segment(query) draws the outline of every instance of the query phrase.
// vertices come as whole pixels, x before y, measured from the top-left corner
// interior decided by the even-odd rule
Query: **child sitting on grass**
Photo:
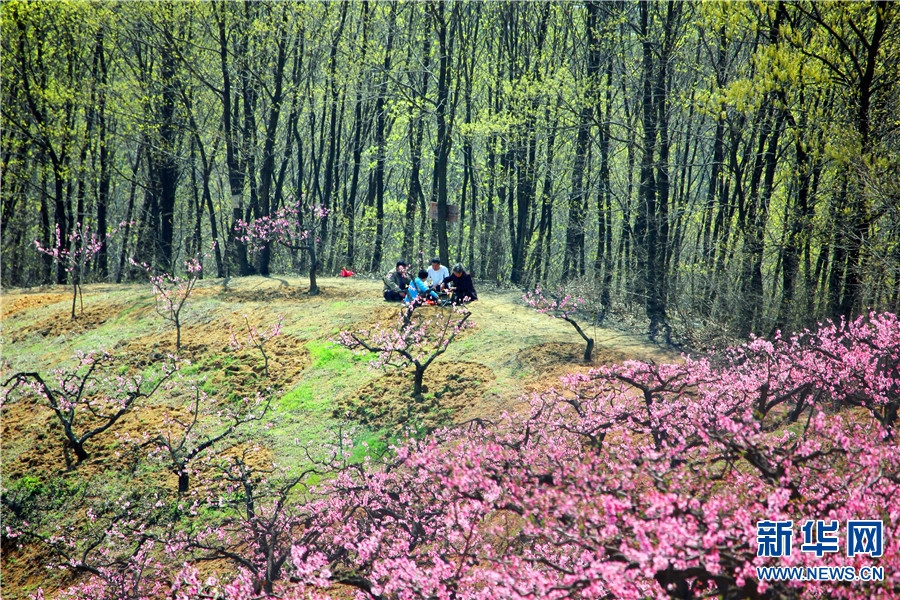
[[[432,298],[436,301],[439,301],[439,296],[426,285],[425,281],[428,277],[428,273],[424,270],[420,270],[407,289],[407,295],[403,302],[406,304],[423,304],[428,297]]]

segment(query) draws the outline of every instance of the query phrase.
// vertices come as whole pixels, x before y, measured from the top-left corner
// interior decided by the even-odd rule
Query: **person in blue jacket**
[[[427,270],[420,270],[416,278],[414,278],[407,288],[407,295],[403,302],[407,304],[421,304],[427,295],[431,296],[434,300],[439,301],[439,297],[434,291],[430,290],[425,281],[428,277]]]

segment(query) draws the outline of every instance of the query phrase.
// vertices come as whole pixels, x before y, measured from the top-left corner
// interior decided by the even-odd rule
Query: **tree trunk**
[[[165,271],[174,271],[173,259],[174,223],[177,183],[179,176],[179,170],[176,154],[179,128],[176,122],[175,110],[177,89],[176,74],[176,60],[173,54],[173,49],[166,43],[160,48],[161,56],[160,76],[163,86],[158,114],[159,121],[159,144],[156,163],[158,182],[158,200],[159,227],[157,240],[158,256],[157,265]]]
[[[422,395],[423,385],[423,380],[425,371],[425,367],[420,365],[421,364],[416,363],[415,366],[414,378],[413,395],[415,399],[420,399]]]
[[[447,169],[452,140],[451,135],[453,116],[452,106],[448,106],[451,74],[451,63],[459,5],[454,3],[449,23],[445,15],[443,2],[435,6],[428,5],[434,11],[432,16],[435,24],[439,51],[439,72],[435,113],[437,132],[433,174],[432,199],[437,205],[437,218],[436,225],[440,258],[443,264],[449,264],[449,241],[447,229],[448,210],[447,205]]]
[[[320,201],[323,207],[330,210],[334,204],[334,200],[336,196],[335,168],[340,142],[337,135],[338,113],[338,88],[336,71],[338,46],[345,26],[349,3],[342,3],[341,8],[339,26],[332,39],[328,65],[328,90],[326,94],[326,104],[331,106],[331,111],[328,129],[328,147],[325,161],[323,185],[320,197]],[[327,241],[330,235],[330,219],[327,215],[322,218],[320,226],[321,236],[318,244],[320,251],[324,250]]]
[[[384,192],[385,184],[384,180],[386,156],[386,145],[385,132],[387,112],[385,106],[387,95],[388,80],[387,75],[390,71],[396,19],[396,5],[391,5],[388,36],[384,59],[382,64],[383,74],[375,107],[376,123],[376,138],[377,154],[375,170],[373,174],[374,196],[376,204],[376,230],[370,270],[374,272],[380,272],[383,255],[384,235]]]
[[[600,67],[600,52],[597,28],[600,6],[598,2],[588,1],[586,5],[587,12],[586,19],[587,57],[586,75],[583,84],[587,89],[579,115],[578,128],[575,145],[575,154],[572,172],[568,221],[566,231],[565,254],[562,279],[567,280],[586,274],[584,261],[586,193],[584,182],[584,176],[587,166],[591,131],[596,101],[594,97],[598,82],[598,74]]]
[[[226,146],[226,161],[231,202],[231,224],[228,228],[228,246],[231,257],[229,263],[234,263],[239,275],[248,275],[250,271],[247,255],[247,244],[240,240],[237,224],[243,217],[243,191],[245,179],[245,163],[239,138],[237,96],[232,89],[231,70],[228,59],[232,54],[229,41],[229,35],[226,29],[226,15],[235,5],[222,4],[214,5],[218,28],[219,54],[222,77],[222,121]],[[239,41],[236,54],[240,55],[245,51],[246,39]],[[217,14],[216,9],[222,12]]]
[[[105,234],[107,230],[107,211],[109,202],[111,179],[111,158],[107,140],[108,130],[108,124],[106,112],[106,87],[108,79],[108,72],[104,47],[104,36],[102,28],[98,33],[95,54],[100,83],[103,88],[99,93],[97,110],[98,130],[99,166],[99,176],[96,207],[97,223],[97,230],[101,245],[96,258],[96,269],[100,278],[105,281],[109,276],[108,240]]]
[[[265,134],[260,171],[259,190],[258,194],[259,210],[255,217],[267,217],[272,213],[271,200],[271,192],[275,168],[275,154],[276,136],[284,97],[283,90],[284,72],[287,59],[287,49],[289,42],[287,38],[287,28],[288,12],[283,4],[280,28],[273,32],[277,47],[277,54],[274,67],[271,71],[272,83],[271,106]],[[256,268],[257,272],[264,276],[269,274],[271,258],[271,248],[269,244],[264,244],[259,253]]]

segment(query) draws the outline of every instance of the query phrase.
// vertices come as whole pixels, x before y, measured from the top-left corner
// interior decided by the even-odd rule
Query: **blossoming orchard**
[[[900,322],[895,315],[873,313],[849,323],[831,324],[787,338],[757,339],[723,353],[719,359],[685,357],[674,365],[630,361],[563,377],[557,388],[530,395],[528,411],[398,440],[382,458],[356,462],[335,442],[330,458],[316,457],[304,474],[268,470],[261,480],[241,457],[232,457],[207,475],[195,496],[171,496],[163,489],[150,498],[110,506],[82,529],[45,538],[45,543],[66,548],[67,566],[90,575],[65,593],[67,598],[156,597],[165,588],[178,598],[227,597],[325,597],[335,584],[353,587],[361,598],[630,598],[774,596],[892,598],[897,594],[900,552],[893,541],[900,533],[900,446],[895,442],[900,393]],[[833,554],[795,551],[784,556],[780,565],[809,568],[834,564],[838,557],[858,571],[875,564],[884,570],[883,580],[834,582],[760,581],[756,570],[774,562],[757,550],[760,521],[878,521],[883,548],[849,557],[837,547]],[[231,560],[238,578],[204,578],[179,566],[184,557]],[[211,511],[225,520],[207,532],[177,524]],[[218,440],[212,434],[185,454],[185,462]],[[25,521],[10,536],[39,536]],[[174,452],[173,438],[157,439],[159,449]],[[53,392],[37,378],[37,392],[51,399]],[[151,394],[132,385],[128,399]],[[236,416],[226,432],[254,417]],[[92,378],[96,359],[81,359]],[[396,341],[381,353],[408,347]],[[91,539],[105,540],[102,546],[83,547]]]
[[[900,600],[900,2],[861,0],[466,2],[461,0],[370,2],[46,2],[3,0],[0,14],[0,599],[14,600]]]

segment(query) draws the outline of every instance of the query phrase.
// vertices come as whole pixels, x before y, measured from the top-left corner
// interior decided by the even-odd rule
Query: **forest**
[[[641,308],[654,334],[679,315],[722,323],[743,336],[808,325],[824,317],[852,317],[868,308],[897,309],[900,291],[898,12],[893,2],[576,3],[317,3],[78,3],[14,2],[3,4],[2,213],[3,286],[24,286],[84,277],[86,281],[127,281],[140,276],[125,259],[134,255],[164,271],[206,254],[204,269],[217,276],[308,271],[309,255],[274,245],[249,255],[236,227],[298,201],[328,209],[317,225],[315,265],[321,273],[385,271],[397,260],[437,254],[445,264],[464,262],[477,278],[526,287],[586,280],[603,312],[615,301]],[[34,247],[70,249],[76,232],[102,236],[101,248],[83,274],[68,274]]]
[[[463,1],[7,1],[0,3],[0,330],[0,453],[2,457],[0,595],[11,600],[694,600],[900,599],[900,3],[889,1]],[[404,260],[412,276],[435,260],[474,279],[476,301],[388,302],[388,272]]]

